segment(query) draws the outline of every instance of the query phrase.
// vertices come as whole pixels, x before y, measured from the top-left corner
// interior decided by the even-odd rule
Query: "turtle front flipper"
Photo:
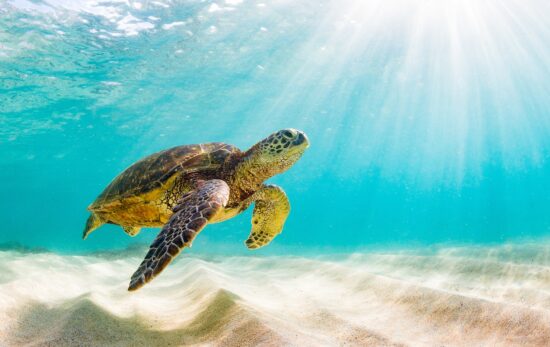
[[[248,239],[244,242],[249,249],[256,249],[264,246],[270,243],[274,237],[281,233],[282,229],[290,211],[290,203],[284,191],[280,187],[273,185],[266,185],[254,194],[253,199],[255,203],[252,220],[252,229]]]
[[[190,246],[195,237],[227,204],[229,197],[229,186],[222,180],[215,179],[200,182],[192,192],[185,194],[174,208],[174,212],[151,245],[149,251],[137,270],[132,276],[128,291],[135,291],[156,277],[186,246]]]

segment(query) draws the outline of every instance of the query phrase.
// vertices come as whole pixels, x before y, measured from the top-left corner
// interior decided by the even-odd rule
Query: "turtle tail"
[[[89,218],[88,218],[84,229],[82,239],[86,239],[89,234],[93,231],[98,228],[102,225],[106,223],[105,222],[99,218],[96,214],[92,212]]]

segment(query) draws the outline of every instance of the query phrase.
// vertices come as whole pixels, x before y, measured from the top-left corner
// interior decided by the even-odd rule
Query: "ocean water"
[[[394,345],[550,344],[550,83],[550,3],[542,0],[433,1],[381,0],[141,0],[0,0],[0,319],[0,345],[150,345],[157,344],[282,345]],[[276,130],[290,127],[305,131],[312,143],[301,159],[286,172],[268,180],[284,188],[293,207],[283,232],[267,247],[251,252],[243,244],[250,230],[251,210],[223,223],[208,226],[174,264],[134,297],[126,292],[127,283],[159,229],[148,229],[131,239],[118,226],[104,225],[83,242],[81,236],[91,202],[116,175],[143,156],[177,145],[220,141],[246,149]]]

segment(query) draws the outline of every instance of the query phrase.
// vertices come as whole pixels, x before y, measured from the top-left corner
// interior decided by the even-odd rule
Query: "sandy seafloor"
[[[35,253],[6,250],[0,252],[0,346],[9,346],[267,346],[550,346],[550,247],[541,242],[489,247],[442,247],[413,250],[376,251],[308,257],[286,256],[200,256],[184,254],[154,281],[136,293],[127,293],[128,279],[141,260],[143,249],[107,254],[81,255],[62,255],[47,252]]]

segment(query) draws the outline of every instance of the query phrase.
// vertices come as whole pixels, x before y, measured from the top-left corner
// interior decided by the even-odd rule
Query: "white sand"
[[[184,254],[159,277],[136,293],[126,292],[129,277],[140,262],[143,251],[120,256],[70,256],[47,253],[0,252],[0,346],[174,346],[185,345],[254,346],[258,345],[333,346],[343,345],[482,346],[550,346],[550,246],[524,245],[489,248],[449,248],[432,251],[369,253],[311,259],[295,257],[200,257]]]

